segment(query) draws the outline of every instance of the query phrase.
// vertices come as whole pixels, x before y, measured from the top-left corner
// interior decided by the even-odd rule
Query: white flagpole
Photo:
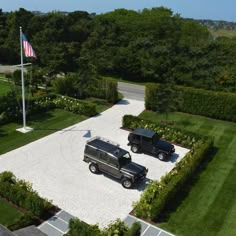
[[[20,40],[21,56],[21,65],[20,63],[21,70],[21,74],[22,90],[22,105],[23,121],[23,127],[16,130],[23,133],[26,133],[34,129],[31,128],[29,127],[26,127],[26,118],[25,101],[25,95],[24,78],[24,71],[23,54],[23,48],[22,44],[23,42],[22,35],[23,37],[22,31],[22,27],[20,27]],[[26,63],[25,65],[27,65]]]
[[[25,96],[24,81],[24,70],[23,65],[24,67],[23,60],[23,55],[22,40],[22,27],[20,27],[20,39],[21,55],[21,74],[22,90],[22,102],[23,118],[23,130],[27,129],[26,128],[26,119],[25,104]]]

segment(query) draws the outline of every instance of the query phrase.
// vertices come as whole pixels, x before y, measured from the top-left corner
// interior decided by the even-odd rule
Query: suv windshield
[[[153,144],[157,143],[159,139],[159,137],[157,133],[155,134],[154,134],[152,138],[153,142]]]
[[[127,153],[126,153],[121,157],[119,159],[120,166],[124,166],[131,162],[131,157],[128,151]]]

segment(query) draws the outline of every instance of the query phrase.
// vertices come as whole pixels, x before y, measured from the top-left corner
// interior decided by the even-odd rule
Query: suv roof
[[[124,155],[127,151],[119,147],[119,144],[117,144],[109,140],[100,137],[96,137],[87,141],[87,144],[97,149],[99,149],[111,154],[116,157],[118,158]]]
[[[131,133],[133,133],[137,135],[146,136],[144,137],[152,138],[155,133],[154,131],[147,129],[141,128],[137,128]]]

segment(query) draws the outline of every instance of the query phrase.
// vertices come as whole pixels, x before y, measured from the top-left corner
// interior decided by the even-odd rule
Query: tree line
[[[21,8],[17,11],[8,13],[0,12],[0,64],[20,64],[19,26],[22,26],[25,33],[37,54],[37,59],[33,63],[50,77],[60,73],[65,73],[85,71],[89,68],[94,68],[99,75],[107,75],[130,80],[144,82],[165,82],[170,79],[179,85],[190,86],[213,90],[236,91],[236,40],[223,37],[213,38],[206,27],[191,19],[184,19],[179,14],[175,14],[169,9],[161,7],[138,11],[119,9],[108,13],[97,15],[91,15],[83,11],[77,11],[66,14],[58,12],[53,12],[43,15],[38,15]]]

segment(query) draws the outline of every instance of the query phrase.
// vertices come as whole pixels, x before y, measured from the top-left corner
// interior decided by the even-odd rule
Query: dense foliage
[[[23,180],[19,180],[10,172],[5,171],[7,172],[2,172],[0,175],[0,195],[18,206],[27,210],[31,212],[36,216],[40,217],[44,214],[49,210],[53,208],[53,206],[49,200],[41,198],[36,191],[32,189],[32,185],[27,182]]]
[[[231,121],[236,121],[236,94],[230,93],[219,92],[193,88],[180,86],[175,87],[180,95],[181,93],[182,100],[181,104],[178,108],[179,111],[181,111],[194,114],[201,115],[213,118],[226,120]],[[148,109],[156,111],[158,102],[157,101],[157,96],[160,86],[156,84],[149,84],[146,86],[145,97],[145,105],[146,109]]]
[[[131,80],[161,82],[168,77],[173,78],[177,84],[199,87],[216,90],[235,91],[236,83],[236,39],[220,38],[214,39],[206,28],[195,21],[181,18],[178,14],[174,14],[170,9],[161,8],[145,9],[138,12],[130,10],[118,9],[109,13],[98,15],[90,15],[86,12],[78,11],[67,14],[57,12],[41,15],[34,14],[21,8],[17,11],[8,13],[0,12],[0,64],[19,64],[20,53],[19,36],[19,26],[22,26],[37,55],[37,59],[33,63],[46,70],[43,72],[50,76],[60,73],[76,72],[80,71],[81,75],[84,79],[82,84],[87,82],[87,78],[93,77],[95,71],[102,75],[107,74],[113,75]]]
[[[163,127],[149,121],[143,120],[137,117],[125,116],[123,120],[123,127],[132,129],[138,127],[142,127],[146,128],[151,129],[159,133],[162,137],[172,141],[176,141],[180,144],[191,149],[181,161],[177,163],[173,169],[168,173],[162,177],[160,181],[152,181],[148,186],[142,195],[139,201],[134,204],[135,208],[135,214],[139,217],[150,218],[155,221],[163,212],[170,202],[174,200],[179,191],[181,191],[184,187],[186,182],[189,178],[193,177],[194,173],[201,163],[204,158],[207,158],[208,151],[212,148],[213,142],[211,138],[203,137],[181,130],[177,130],[173,128],[167,127]],[[176,133],[177,135],[179,138],[176,137]]]
[[[77,235],[84,236],[139,236],[141,233],[141,224],[137,222],[133,224],[130,228],[127,227],[124,222],[119,219],[109,224],[106,228],[102,229],[99,228],[98,225],[89,225],[84,222],[79,220],[80,219],[71,219],[69,223],[69,230],[66,236],[79,236]]]

